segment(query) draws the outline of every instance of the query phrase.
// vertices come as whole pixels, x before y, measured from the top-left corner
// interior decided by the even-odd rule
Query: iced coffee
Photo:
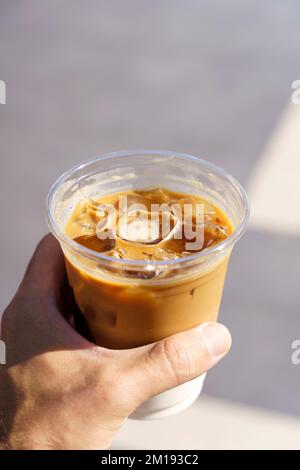
[[[78,201],[68,219],[64,229],[67,236],[78,244],[88,249],[83,265],[76,254],[65,256],[69,281],[80,309],[86,319],[95,342],[104,347],[116,349],[130,348],[154,342],[177,332],[191,328],[201,323],[217,319],[230,251],[221,256],[210,256],[208,261],[205,255],[206,251],[224,241],[234,230],[233,223],[218,205],[198,195],[176,192],[165,187],[156,187],[118,192],[90,197],[84,197]],[[92,253],[105,254],[105,262],[96,267]]]

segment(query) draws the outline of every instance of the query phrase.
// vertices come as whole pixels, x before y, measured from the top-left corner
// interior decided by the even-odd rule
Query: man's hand
[[[210,323],[173,336],[157,343],[129,350],[109,350],[95,345],[76,332],[67,320],[73,315],[68,302],[68,289],[63,257],[59,244],[52,235],[48,235],[39,244],[16,295],[4,313],[2,323],[2,337],[7,347],[7,365],[0,365],[0,442],[3,449],[100,449],[109,447],[115,434],[128,416],[144,401],[152,396],[198,376],[216,364],[230,350],[231,338],[227,329],[220,324]]]

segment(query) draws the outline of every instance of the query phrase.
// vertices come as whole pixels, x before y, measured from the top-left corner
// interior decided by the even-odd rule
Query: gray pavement
[[[130,148],[159,148],[183,151],[202,156],[222,166],[246,184],[270,134],[291,94],[291,82],[300,77],[299,30],[300,4],[295,0],[280,2],[268,0],[227,1],[131,0],[124,1],[54,0],[17,2],[0,0],[0,78],[7,83],[7,105],[0,105],[0,207],[2,216],[0,255],[0,306],[5,306],[16,288],[35,244],[46,230],[44,218],[44,200],[49,186],[62,171],[79,162],[107,151]],[[225,290],[221,319],[232,329],[234,344],[230,357],[208,375],[205,393],[300,415],[300,368],[290,364],[290,343],[300,334],[299,299],[299,239],[249,231],[234,253]]]

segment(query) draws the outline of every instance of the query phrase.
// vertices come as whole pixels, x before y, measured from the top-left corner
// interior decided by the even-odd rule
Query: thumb
[[[215,365],[218,361],[224,357],[231,347],[231,336],[227,328],[223,324],[210,322],[206,323],[184,332],[169,337],[157,343],[139,348],[144,350],[135,364],[131,373],[131,377],[138,386],[134,388],[138,405],[153,396],[190,380],[202,374]]]

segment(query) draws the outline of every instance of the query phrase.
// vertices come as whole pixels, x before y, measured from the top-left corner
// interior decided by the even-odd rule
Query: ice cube
[[[162,260],[163,261],[170,260],[174,260],[179,258],[180,256],[179,254],[172,251],[172,250],[161,248],[157,248],[155,251],[155,252],[152,257],[153,260],[158,261]]]
[[[98,235],[92,234],[94,235],[84,235],[74,238],[74,242],[75,241],[80,244],[91,250],[98,252],[105,252],[109,251],[113,249],[115,245],[115,240],[109,238],[104,240],[99,239]]]
[[[87,232],[92,233],[90,232],[95,232],[95,229],[97,221],[97,216],[95,211],[90,208],[90,200],[82,200],[76,207],[74,211],[73,220],[73,226],[77,225],[80,229],[79,233],[81,232],[85,233]]]
[[[218,239],[222,239],[226,238],[228,234],[227,231],[226,227],[223,226],[215,223],[216,222],[209,222],[205,223],[205,231],[209,233],[214,237]]]
[[[203,201],[204,207],[204,214],[208,216],[208,215],[210,216],[214,216],[216,215],[216,211],[212,204],[208,203],[207,201]]]
[[[137,209],[139,210],[130,210],[119,219],[118,231],[117,234],[121,239],[132,242],[147,244],[157,244],[170,238],[177,228],[178,221],[175,215],[170,211],[165,210],[158,212],[148,211]]]
[[[114,206],[108,205],[103,204],[98,207],[98,218],[99,216],[98,222],[96,226],[96,233],[99,239],[104,240],[108,238],[115,239],[116,225],[116,212]]]
[[[123,273],[126,277],[134,278],[139,279],[145,280],[152,279],[156,277],[161,276],[164,272],[164,270],[158,268],[150,265],[147,265],[144,270],[136,271],[138,270],[124,270]]]
[[[126,213],[130,210],[143,210],[147,211],[151,209],[151,205],[152,201],[146,197],[136,194],[129,194],[127,195],[121,195],[116,203],[116,208],[119,212],[120,216],[121,216],[125,213]]]
[[[144,190],[136,190],[135,193],[139,196],[144,197],[151,201],[153,203],[159,203],[157,204],[168,203],[170,200],[170,195],[166,192],[165,188],[157,187],[155,188]]]
[[[119,222],[118,233],[119,237],[127,241],[150,244],[155,243],[159,240],[159,222],[156,221],[149,218],[149,214],[148,211],[140,210],[135,211],[129,211],[126,218],[126,214]]]
[[[128,259],[128,256],[126,250],[123,248],[117,247],[114,251],[112,255],[114,257],[118,259]]]

